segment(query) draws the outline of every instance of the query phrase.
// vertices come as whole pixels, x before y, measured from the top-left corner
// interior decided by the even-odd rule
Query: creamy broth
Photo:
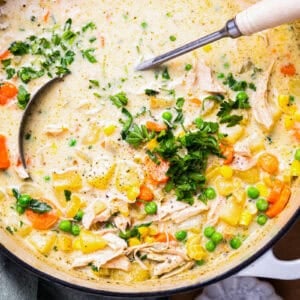
[[[136,72],[133,68],[141,61],[181,45],[221,27],[225,21],[255,1],[117,1],[10,1],[0,6],[0,57],[2,64],[0,71],[0,134],[3,140],[0,151],[0,226],[26,247],[59,268],[92,278],[104,277],[128,282],[175,276],[192,269],[213,268],[249,247],[249,241],[271,228],[274,221],[287,204],[295,177],[300,176],[300,126],[299,23],[289,24],[251,36],[235,40],[225,39],[174,60],[155,70]],[[32,108],[24,134],[25,157],[32,180],[26,179],[19,158],[17,140],[19,122],[28,99],[27,93],[32,94],[55,74],[61,75],[70,71],[61,82],[54,83]],[[8,82],[18,90],[17,96],[13,87],[9,87],[13,96],[7,94]]]

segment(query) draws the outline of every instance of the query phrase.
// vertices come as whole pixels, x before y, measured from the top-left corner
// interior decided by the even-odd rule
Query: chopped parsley
[[[158,91],[151,89],[145,89],[145,94],[148,96],[155,96],[159,94],[159,91]]]
[[[82,27],[82,32],[86,32],[88,29],[92,30],[96,29],[96,25],[92,22],[87,23],[85,26]]]
[[[169,68],[165,67],[162,73],[162,78],[166,80],[170,80],[170,76],[168,70],[168,69]]]
[[[120,108],[127,105],[128,101],[128,100],[127,96],[125,92],[120,92],[114,95],[109,97],[109,98],[112,102],[117,108]]]
[[[85,58],[91,63],[96,63],[97,61],[97,60],[93,54],[96,49],[94,48],[90,48],[86,50],[82,50],[81,52],[84,59]]]
[[[71,147],[72,147],[76,146],[77,142],[77,140],[73,138],[71,140],[70,138],[69,145]]]
[[[70,201],[71,199],[72,192],[68,190],[64,190],[64,194],[66,201]]]
[[[20,85],[18,89],[17,99],[18,101],[18,105],[21,109],[25,109],[30,99],[30,95],[27,91],[23,85]]]
[[[149,26],[148,25],[146,22],[142,22],[141,25],[142,28],[145,29]]]

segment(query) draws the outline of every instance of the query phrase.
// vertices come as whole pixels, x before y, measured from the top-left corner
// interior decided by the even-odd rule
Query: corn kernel
[[[239,224],[240,225],[245,226],[249,226],[249,225],[251,222],[253,218],[253,214],[251,214],[249,210],[243,210],[240,217]]]
[[[300,161],[296,160],[294,160],[291,165],[291,176],[300,176]]]
[[[256,187],[259,191],[260,192],[260,196],[265,197],[267,197],[269,193],[269,189],[268,188],[264,183],[260,182],[261,183],[257,183],[256,186]]]
[[[140,245],[141,243],[139,239],[135,237],[131,238],[128,240],[128,243],[130,247]]]
[[[210,45],[206,45],[202,47],[203,50],[208,53],[209,52],[212,50],[212,46]]]
[[[220,170],[220,174],[226,179],[231,179],[233,175],[233,169],[229,166],[223,165],[225,166],[221,166],[219,170]]]
[[[67,252],[72,250],[72,238],[66,235],[59,235],[57,238],[57,246],[58,250],[62,251]]]
[[[127,197],[130,201],[135,201],[138,196],[140,192],[140,191],[139,187],[133,186],[129,188],[128,189],[126,193]]]
[[[241,189],[236,189],[233,193],[233,199],[236,203],[243,204],[245,203],[246,199],[246,193],[244,188],[239,188]]]
[[[285,116],[284,119],[284,126],[286,130],[289,130],[293,128],[295,123],[295,121],[293,117],[291,116]]]
[[[189,231],[195,234],[200,234],[201,233],[201,229],[197,227],[191,227],[193,228],[189,228]]]
[[[300,112],[296,112],[294,116],[296,121],[299,122],[300,122]]]
[[[152,151],[152,150],[158,146],[158,143],[156,139],[151,139],[147,144],[147,146],[146,146],[148,150]]]
[[[19,228],[17,232],[17,234],[21,236],[21,237],[25,237],[29,235],[30,234],[32,230],[32,226],[27,224],[23,224],[22,227]]]
[[[145,243],[154,243],[155,242],[155,238],[148,236],[146,236],[144,240]]]
[[[149,227],[146,227],[142,226],[144,227],[140,227],[139,226],[138,231],[140,234],[142,238],[144,238],[149,235],[150,230]]]
[[[290,98],[289,95],[279,95],[278,98],[278,103],[281,108],[285,109],[289,103]]]
[[[53,232],[42,233],[38,232],[33,232],[29,237],[29,241],[34,248],[42,254],[47,255],[52,249],[55,243],[56,239],[56,234]]]
[[[203,259],[206,255],[206,253],[202,246],[201,245],[201,240],[199,235],[194,235],[190,237],[189,237],[186,243],[187,255],[192,259],[199,260]]]
[[[263,180],[266,185],[271,188],[273,187],[273,181],[271,176],[268,175],[264,177]]]
[[[110,125],[106,127],[105,127],[103,131],[106,136],[108,136],[112,135],[115,131],[116,130],[116,126],[114,125]]]

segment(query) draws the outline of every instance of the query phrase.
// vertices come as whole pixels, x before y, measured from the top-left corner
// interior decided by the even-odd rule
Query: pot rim
[[[298,208],[288,221],[278,232],[272,239],[256,252],[251,256],[238,265],[221,274],[216,276],[211,279],[198,283],[182,287],[174,288],[168,290],[162,291],[151,292],[131,293],[126,293],[112,292],[105,290],[90,288],[67,282],[63,280],[41,271],[31,266],[15,255],[7,249],[5,247],[3,244],[0,244],[0,252],[6,256],[18,265],[23,268],[27,270],[40,278],[50,282],[93,295],[98,295],[120,297],[150,297],[169,296],[186,292],[189,292],[217,282],[233,275],[241,270],[253,262],[261,256],[271,248],[279,239],[283,237],[296,221],[300,216],[300,208]]]

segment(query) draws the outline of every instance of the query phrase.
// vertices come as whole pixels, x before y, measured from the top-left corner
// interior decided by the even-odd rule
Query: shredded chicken
[[[115,258],[114,258],[111,260],[102,265],[102,268],[115,269],[119,269],[125,271],[129,271],[130,267],[130,262],[127,256],[123,255],[120,256]]]
[[[54,124],[51,124],[47,125],[44,131],[47,135],[52,136],[58,136],[62,134],[67,132],[68,130],[68,126],[66,125]]]
[[[107,241],[109,246],[114,250],[121,249],[125,249],[127,246],[127,244],[124,239],[122,239],[116,235],[112,233],[107,233],[102,236],[106,241]]]
[[[226,198],[222,196],[218,196],[214,201],[210,201],[210,207],[209,211],[207,215],[207,219],[208,221],[206,225],[213,226],[218,222],[219,216],[218,211],[220,214],[221,208],[225,203],[226,199]]]
[[[91,225],[96,223],[99,222],[104,222],[108,220],[111,216],[111,212],[110,208],[107,208],[99,214],[97,216],[94,209],[94,205],[97,200],[93,202],[86,208],[82,221],[82,225],[83,223],[84,228],[89,229]]]
[[[203,60],[199,59],[197,62],[196,67],[196,77],[195,82],[194,84],[196,89],[198,89],[202,91],[213,93],[225,93],[226,91],[217,81],[214,77],[212,73],[212,71],[206,64]]]
[[[175,269],[175,270],[168,273],[162,276],[161,278],[169,278],[183,272],[192,268],[195,264],[193,261],[189,261],[191,262],[187,262],[186,264],[179,268]]]
[[[251,168],[256,165],[257,160],[248,153],[250,152],[235,152],[233,161],[231,165],[233,169],[243,171],[247,170]]]
[[[130,218],[128,217],[126,217],[122,215],[119,215],[113,218],[113,223],[114,221],[115,226],[123,232],[126,230],[127,226],[129,226],[131,222],[130,223]]]
[[[19,164],[14,167],[15,171],[19,177],[19,178],[24,179],[30,178],[29,177],[29,176],[27,172],[23,166],[22,164]]]
[[[180,266],[184,261],[185,260],[181,257],[176,255],[166,255],[166,259],[165,261],[154,266],[153,270],[153,274],[154,276],[158,276],[171,271]]]
[[[257,87],[256,93],[251,98],[251,105],[254,118],[258,124],[260,124],[265,130],[269,131],[272,127],[274,123],[276,111],[268,99],[268,87],[272,70],[275,62],[272,62],[266,71],[262,76],[258,82]]]
[[[80,254],[76,257],[74,259],[72,265],[73,268],[86,266],[90,263],[93,263],[96,267],[100,267],[104,264],[116,257],[120,256],[121,255],[123,250],[119,250],[117,251],[109,249],[103,249],[105,250],[98,251],[91,254],[88,254],[84,255]]]

